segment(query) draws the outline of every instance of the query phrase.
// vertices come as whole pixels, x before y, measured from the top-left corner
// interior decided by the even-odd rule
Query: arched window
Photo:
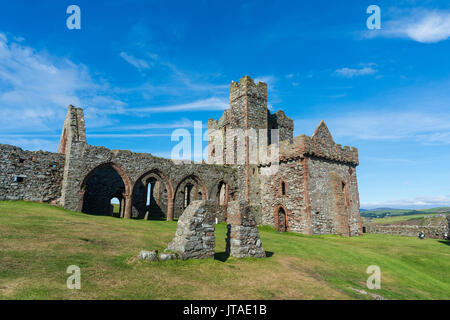
[[[280,192],[281,190],[281,195],[284,196],[286,195],[286,184],[283,180],[281,183],[281,188]]]
[[[153,196],[154,182],[147,184],[147,192],[146,205],[149,206],[151,205],[152,201],[151,201]]]
[[[276,217],[277,218],[276,225],[278,231],[281,232],[286,232],[288,227],[287,220],[287,215],[283,207],[279,206],[278,211]]]
[[[219,205],[226,205],[228,199],[227,198],[226,189],[226,185],[227,184],[223,183],[220,185],[219,194]]]
[[[184,208],[187,208],[191,202],[191,192],[194,186],[191,184],[189,183],[185,185],[184,192]]]

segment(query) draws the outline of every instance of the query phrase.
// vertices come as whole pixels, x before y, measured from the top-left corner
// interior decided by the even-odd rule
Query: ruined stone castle
[[[230,88],[230,107],[219,120],[208,120],[208,127],[215,135],[210,134],[208,163],[178,163],[146,153],[135,153],[125,150],[110,150],[104,147],[87,144],[83,110],[69,105],[57,153],[25,151],[15,146],[0,145],[0,200],[17,200],[36,201],[57,204],[65,208],[90,214],[113,215],[111,199],[116,198],[120,201],[118,216],[125,218],[147,219],[162,218],[169,220],[180,217],[193,200],[212,200],[215,204],[217,221],[226,221],[228,203],[232,201],[246,201],[252,207],[258,225],[272,225],[280,231],[291,231],[310,235],[327,234],[337,234],[351,236],[362,234],[356,167],[358,163],[358,152],[356,148],[344,147],[335,143],[325,123],[321,122],[311,137],[304,135],[293,137],[293,121],[281,111],[272,114],[267,107],[267,85],[261,82],[257,84],[247,75],[238,82],[232,82]],[[262,174],[276,164],[261,158],[253,159],[249,134],[231,136],[227,133],[237,129],[245,132],[264,129],[268,132],[277,129],[279,139],[275,142],[269,133],[266,139],[257,138],[259,146],[268,147],[277,146],[278,160],[272,174]],[[234,157],[241,157],[242,161],[230,164],[226,160],[230,155]],[[223,140],[218,144],[218,132],[223,134]]]

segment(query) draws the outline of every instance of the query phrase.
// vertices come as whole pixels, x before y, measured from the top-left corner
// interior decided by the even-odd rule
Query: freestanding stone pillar
[[[256,221],[255,216],[250,207],[246,201],[233,201],[229,203],[227,211],[227,221],[231,227],[230,230],[230,255],[237,258],[254,257],[262,258],[267,256],[262,246]]]
[[[184,211],[178,221],[177,230],[174,238],[169,244],[167,249],[177,254],[183,260],[195,258],[197,259],[210,258],[214,258],[215,248],[215,241],[214,228],[216,205],[214,200],[197,200],[192,202]]]

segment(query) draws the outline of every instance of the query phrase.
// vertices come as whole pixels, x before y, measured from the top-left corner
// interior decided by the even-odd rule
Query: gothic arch
[[[275,226],[278,231],[283,232],[289,231],[288,211],[284,205],[280,204],[276,207],[276,208],[274,212],[275,224]],[[283,214],[283,216],[280,215]]]
[[[105,214],[109,209],[109,202],[107,206],[106,201],[114,195],[121,193],[124,203],[121,207],[123,208],[122,217],[131,218],[131,198],[132,184],[128,174],[121,166],[113,162],[104,162],[91,169],[81,182],[79,186],[79,200],[78,209],[83,212],[92,213],[97,210],[99,214],[101,213]],[[100,181],[103,180],[103,183],[95,183],[92,179]],[[107,173],[109,177],[105,177]]]
[[[165,210],[163,208],[162,212],[166,215],[167,220],[173,220],[173,199],[174,197],[173,184],[170,178],[160,170],[156,168],[148,170],[144,173],[138,178],[133,186],[133,210],[136,209],[139,217],[143,217],[145,214],[145,204],[142,203],[142,187],[147,187],[147,184],[151,181],[158,181],[161,188],[161,181],[164,185],[164,189],[167,193],[164,197],[164,201],[168,201]],[[158,202],[158,206],[162,205]],[[144,209],[144,213],[142,212]]]
[[[190,174],[181,179],[177,186],[173,195],[174,213],[174,217],[178,218],[191,201],[200,200],[205,200],[209,199],[208,190],[203,180],[194,174]]]

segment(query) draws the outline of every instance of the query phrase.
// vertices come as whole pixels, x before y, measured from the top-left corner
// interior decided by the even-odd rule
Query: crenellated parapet
[[[358,149],[353,147],[346,146],[342,147],[341,145],[334,142],[333,138],[324,121],[321,122],[311,137],[303,134],[290,140],[281,141],[279,145],[279,157],[280,161],[287,161],[308,156],[312,156],[338,162],[347,163],[357,166],[359,164]],[[276,146],[270,145],[265,153],[270,154],[270,149]],[[269,161],[262,161],[261,165],[268,165]]]
[[[237,82],[233,81],[230,85],[230,101],[231,101],[242,96],[247,95],[252,97],[256,97],[267,100],[267,84],[262,82],[255,83],[249,76],[245,76]]]
[[[299,144],[297,148],[303,156],[313,156],[329,160],[346,163],[350,163],[356,166],[359,165],[358,153],[358,149],[353,147],[345,146],[343,147],[339,144],[334,143],[327,145],[318,142],[312,137],[302,135],[297,140]]]

